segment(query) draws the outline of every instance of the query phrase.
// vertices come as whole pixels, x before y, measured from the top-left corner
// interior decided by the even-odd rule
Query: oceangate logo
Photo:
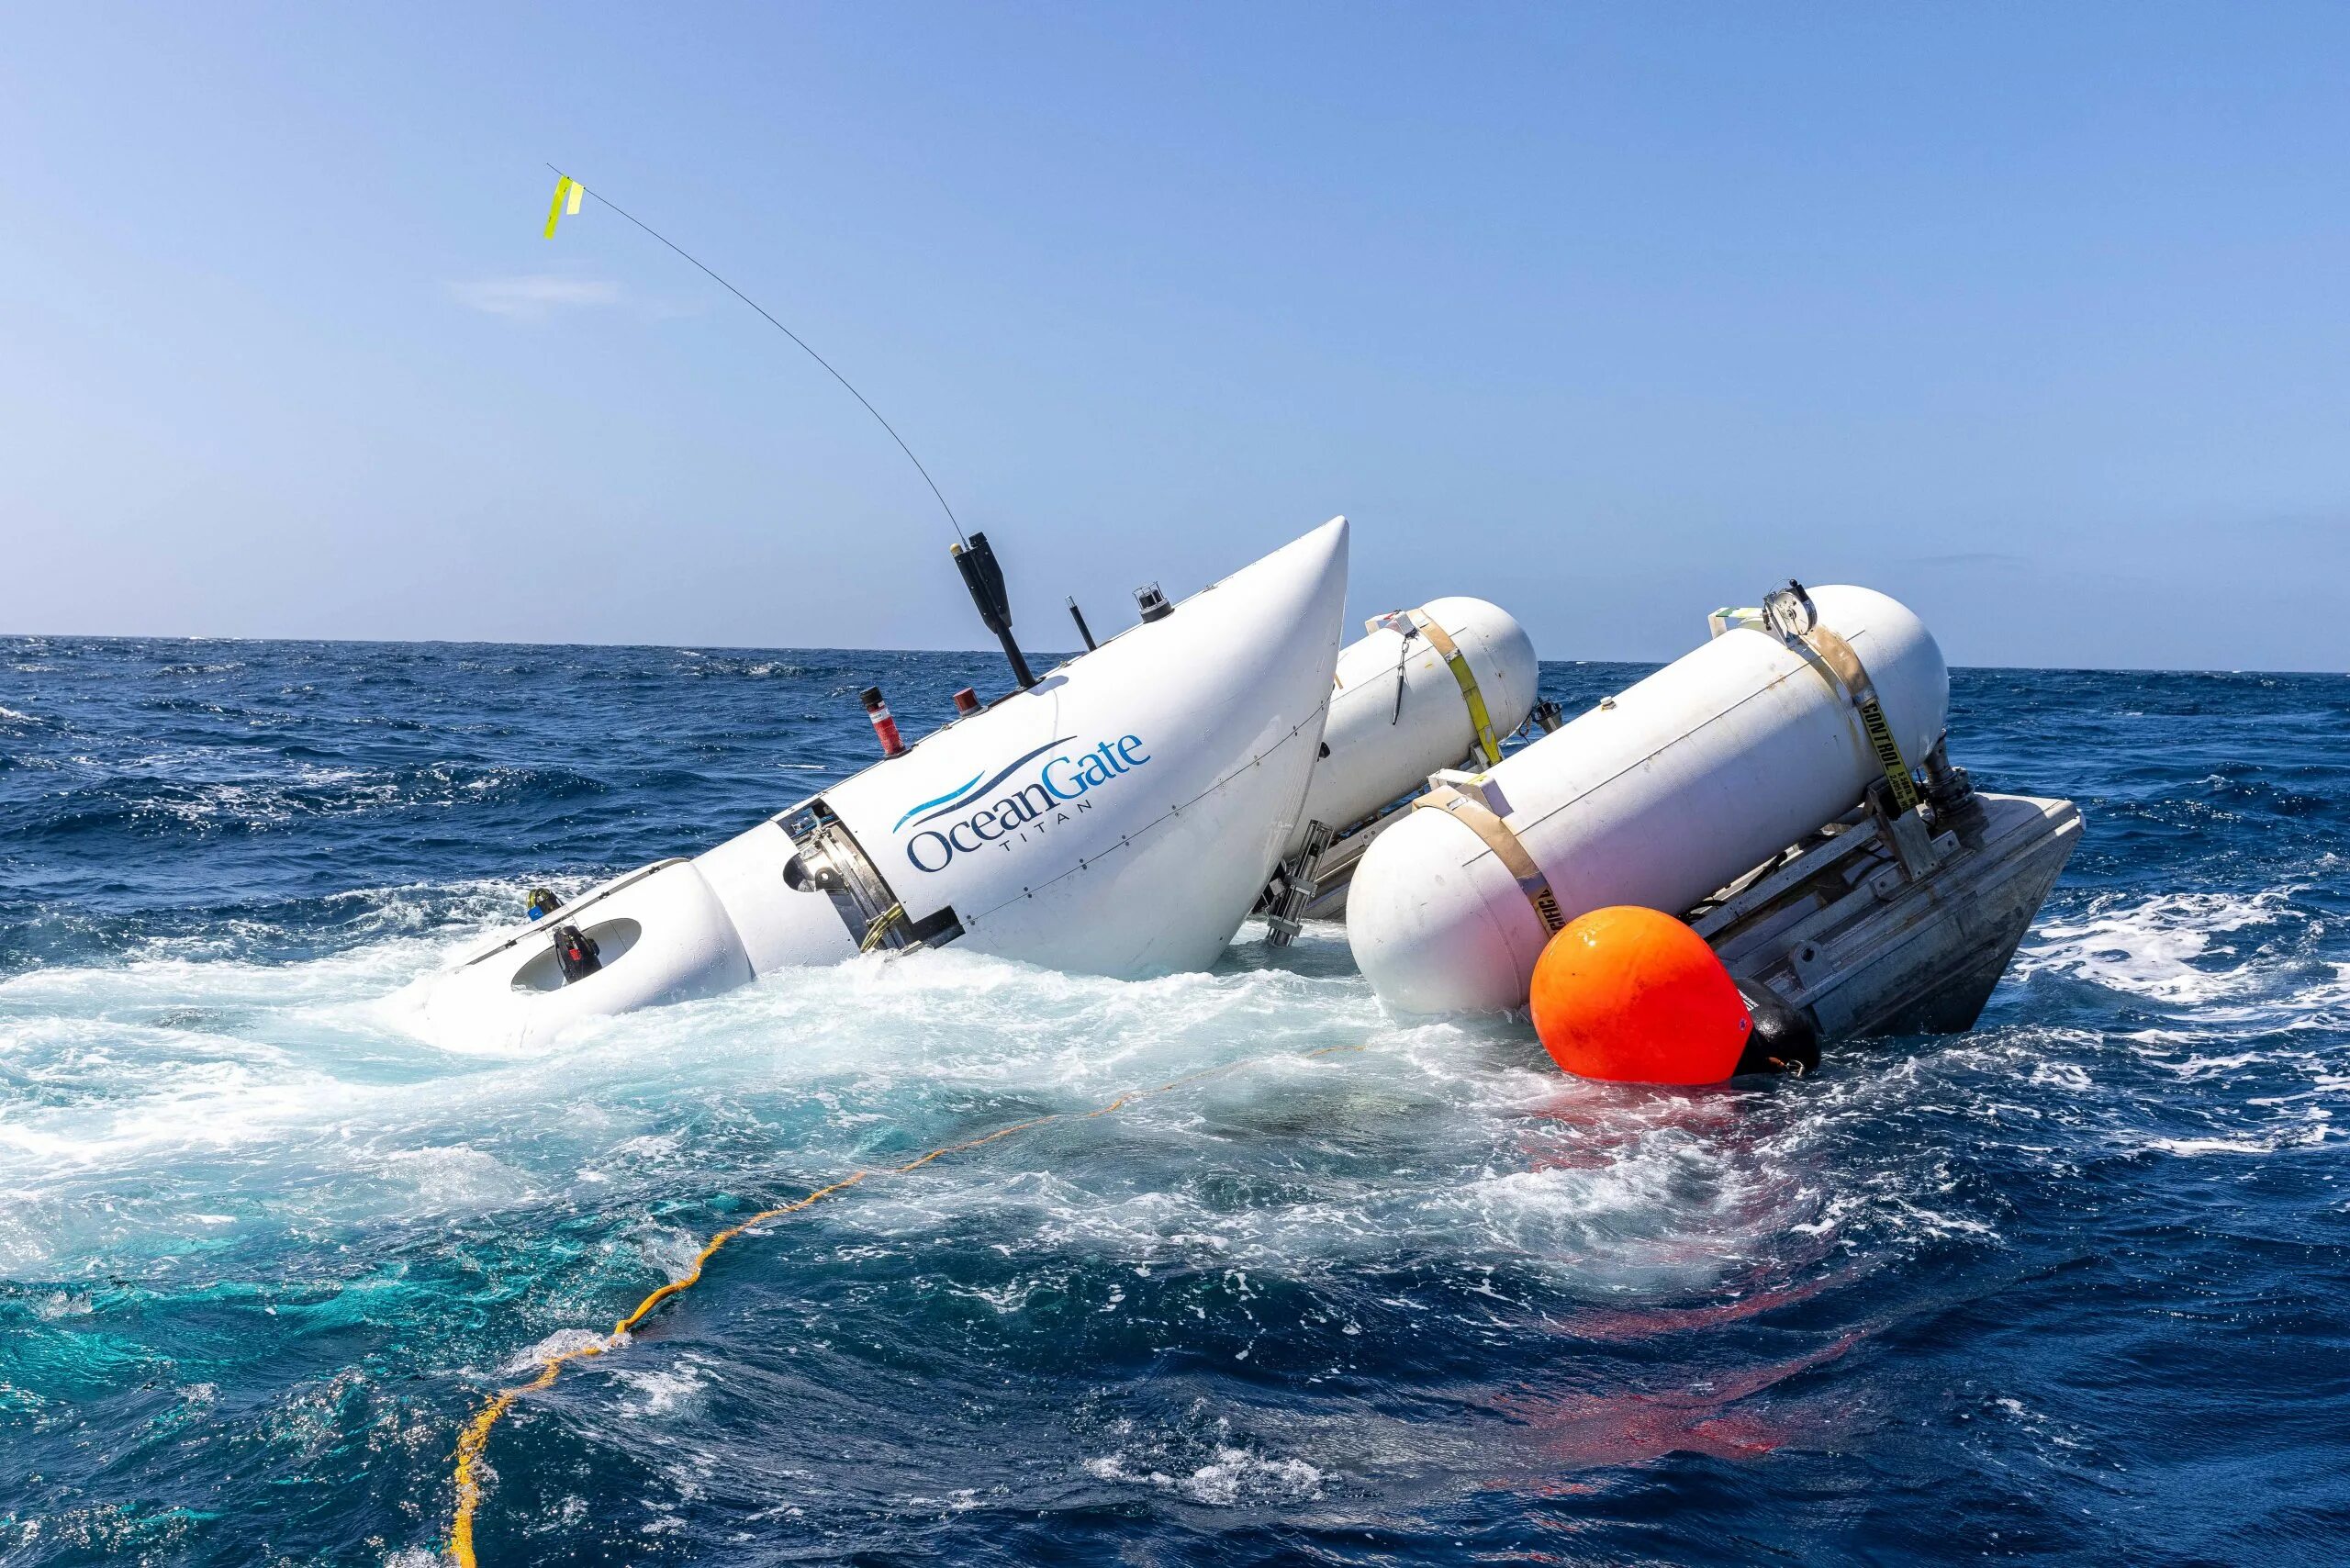
[[[1061,737],[1020,756],[990,776],[977,775],[946,793],[912,807],[892,828],[894,834],[912,824],[920,829],[904,845],[908,862],[923,872],[942,871],[957,854],[972,854],[991,844],[1006,850],[1095,807],[1091,793],[1152,760],[1136,734],[1126,734],[1114,743],[1102,742],[1089,750],[1065,751],[1075,737]],[[988,804],[970,810],[1041,756],[1046,757],[1028,782],[1013,787]],[[957,818],[944,828],[923,825],[948,817]]]

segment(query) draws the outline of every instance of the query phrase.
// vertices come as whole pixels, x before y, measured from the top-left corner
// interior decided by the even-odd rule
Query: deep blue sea
[[[878,680],[915,732],[967,681],[1001,689],[1000,660],[976,655],[0,638],[0,1563],[418,1564],[443,1550],[456,1435],[479,1401],[677,1273],[711,1230],[857,1168],[1219,1064],[1270,1058],[1093,1119],[1070,1118],[846,1193],[742,1238],[628,1345],[525,1398],[492,1437],[477,1537],[483,1563],[1805,1562],[2333,1563],[2350,1552],[2350,678],[1966,670],[1954,677],[1953,754],[1984,785],[2077,799],[2087,836],[1977,1032],[1834,1049],[1818,1079],[1695,1092],[1561,1080],[1522,1023],[1398,1024],[1383,1017],[1332,929],[1276,953],[1248,927],[1214,973],[1120,984],[942,951],[790,975],[711,1002],[611,1020],[530,1055],[453,1055],[412,1035],[405,988],[546,881],[565,890],[724,837],[867,762],[873,744],[854,693]],[[1637,677],[1633,666],[1546,666],[1547,689],[1573,711]]]

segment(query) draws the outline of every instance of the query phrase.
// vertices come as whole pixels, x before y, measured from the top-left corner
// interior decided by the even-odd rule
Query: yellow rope
[[[459,1436],[453,1481],[456,1505],[448,1551],[459,1568],[478,1568],[474,1544],[474,1519],[482,1497],[479,1464],[492,1430],[521,1395],[545,1389],[554,1382],[564,1365],[624,1347],[627,1335],[664,1302],[698,1283],[710,1259],[734,1238],[761,1222],[791,1215],[874,1176],[906,1174],[948,1155],[964,1152],[1062,1119],[1093,1119],[1109,1115],[1136,1102],[1219,1075],[1281,1058],[1257,1058],[1203,1070],[1152,1087],[1127,1091],[1106,1103],[1071,1117],[1060,1112],[1040,1115],[969,1139],[938,1147],[895,1167],[863,1168],[792,1203],[760,1211],[711,1235],[684,1276],[656,1288],[616,1324],[610,1336],[543,1358],[539,1372],[530,1381],[498,1392],[488,1398]],[[1362,1046],[1338,1046],[1292,1054],[1287,1059],[1304,1059],[1364,1050]]]
[[[860,954],[871,953],[881,945],[891,927],[904,917],[902,902],[892,904],[871,921],[860,946]]]

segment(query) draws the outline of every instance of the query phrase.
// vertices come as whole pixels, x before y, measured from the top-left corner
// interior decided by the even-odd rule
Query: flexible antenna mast
[[[844,387],[880,424],[922,476],[948,520],[959,543],[968,547],[969,542],[946,499],[917,455],[885,417],[834,366],[789,328],[711,268],[652,227],[550,162],[546,167],[689,263],[780,331]]]

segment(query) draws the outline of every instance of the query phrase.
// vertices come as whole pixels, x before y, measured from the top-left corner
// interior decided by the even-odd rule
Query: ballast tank
[[[948,944],[1060,969],[1131,978],[1207,967],[1228,943],[1297,825],[1325,728],[1341,631],[1348,527],[1339,517],[996,702],[696,857],[657,863],[604,884],[538,921],[488,937],[422,987],[424,1032],[452,1044],[526,1044],[579,1018],[715,994],[781,968],[836,962],[861,951]],[[603,969],[565,984],[551,946],[555,930],[575,925],[599,946]]]
[[[1536,700],[1539,666],[1530,639],[1515,618],[1494,604],[1474,598],[1445,597],[1413,610],[1375,617],[1366,623],[1366,635],[1340,650],[1324,742],[1326,752],[1316,767],[1301,821],[1283,854],[1293,854],[1303,846],[1306,824],[1316,820],[1343,832],[1420,787],[1430,773],[1483,753],[1523,724]]]
[[[1740,624],[1484,772],[1482,801],[1514,836],[1547,882],[1563,920],[1608,904],[1638,904],[1678,914],[1758,863],[1851,809],[1884,769],[1846,688],[1825,662],[1757,623]],[[1446,809],[1425,809],[1388,829],[1365,852],[1348,893],[1348,938],[1359,966],[1385,1004],[1408,1014],[1505,1010],[1521,1006],[1550,928],[1501,857],[1468,822]],[[1919,618],[1891,598],[1860,587],[1811,589],[1818,624],[1842,637],[1865,670],[1901,755],[1914,766],[1943,734],[1949,681],[1941,651]]]

